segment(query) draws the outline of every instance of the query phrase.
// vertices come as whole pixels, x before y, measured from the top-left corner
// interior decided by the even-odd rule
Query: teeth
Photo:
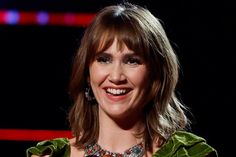
[[[123,94],[127,91],[124,89],[115,89],[109,88],[108,87],[107,92],[115,95]]]

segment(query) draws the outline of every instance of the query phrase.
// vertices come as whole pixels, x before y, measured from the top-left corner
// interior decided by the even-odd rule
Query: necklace
[[[141,157],[143,156],[145,151],[144,148],[144,142],[142,142],[130,148],[125,151],[123,152],[125,153],[119,153],[111,152],[102,148],[101,147],[101,146],[96,143],[86,146],[84,151],[85,151],[84,157]]]

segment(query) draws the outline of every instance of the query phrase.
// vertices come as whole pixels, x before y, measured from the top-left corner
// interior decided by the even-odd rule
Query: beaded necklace
[[[85,151],[84,157],[141,157],[143,156],[145,151],[144,148],[144,142],[142,142],[130,148],[123,152],[125,153],[121,154],[123,153],[117,153],[111,152],[107,150],[101,148],[101,146],[96,143],[86,146],[84,151]]]

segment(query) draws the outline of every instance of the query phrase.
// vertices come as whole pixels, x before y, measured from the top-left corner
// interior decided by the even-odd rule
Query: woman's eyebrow
[[[124,57],[128,58],[131,57],[143,58],[140,54],[133,51],[132,51],[129,53],[124,54]]]
[[[103,52],[99,52],[95,54],[95,57],[101,56],[105,56],[108,57],[112,56],[110,53],[102,51]]]
[[[134,52],[130,53],[127,53],[123,55],[129,57],[138,56],[136,57],[140,56],[140,55]]]
[[[131,51],[124,53],[123,57],[140,57],[140,55],[139,54],[134,52],[135,51]],[[112,53],[110,53],[106,51],[100,51],[102,52],[97,52],[95,55],[95,57],[102,56],[108,56],[106,57],[112,56]]]

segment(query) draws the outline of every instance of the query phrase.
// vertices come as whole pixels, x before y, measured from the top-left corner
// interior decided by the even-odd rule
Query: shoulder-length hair
[[[177,57],[172,47],[160,22],[150,11],[143,7],[127,3],[118,5],[108,6],[101,10],[96,16],[88,28],[86,29],[81,41],[79,49],[75,56],[69,88],[69,93],[73,100],[74,104],[69,113],[69,121],[74,135],[77,139],[76,144],[80,148],[96,141],[99,133],[98,108],[96,102],[92,101],[88,101],[85,97],[85,90],[87,86],[87,79],[89,76],[89,65],[94,60],[96,52],[105,50],[110,47],[116,37],[119,44],[124,44],[130,49],[142,56],[146,62],[149,71],[150,93],[147,99],[147,104],[145,107],[146,128],[143,134],[147,145],[151,147],[153,141],[157,138],[165,140],[177,130],[182,130],[187,126],[188,120],[184,112],[186,108],[175,96],[175,90],[178,79],[178,74],[179,66]]]

